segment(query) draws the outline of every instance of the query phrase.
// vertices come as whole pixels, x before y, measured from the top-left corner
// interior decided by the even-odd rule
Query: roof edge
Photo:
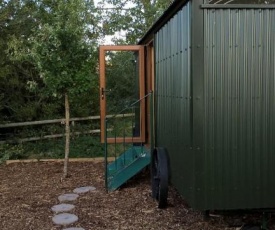
[[[151,27],[147,31],[139,41],[138,44],[145,44],[149,42],[153,37],[154,33],[156,32],[170,19],[188,2],[191,0],[175,0],[164,12]]]

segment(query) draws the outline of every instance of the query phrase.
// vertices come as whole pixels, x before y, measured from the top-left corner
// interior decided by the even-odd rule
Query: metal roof
[[[174,0],[171,4],[151,27],[140,40],[138,43],[139,44],[145,44],[149,42],[153,37],[154,33],[158,31],[164,24],[180,10],[189,0]]]

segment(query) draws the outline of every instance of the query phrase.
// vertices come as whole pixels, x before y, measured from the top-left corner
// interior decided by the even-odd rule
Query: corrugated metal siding
[[[275,9],[258,9],[204,9],[204,15],[204,45],[205,55],[204,98],[205,102],[204,127],[204,171],[205,204],[200,204],[200,208],[216,209],[261,208],[275,207],[275,185],[274,181],[275,169],[275,51]]]
[[[189,2],[155,35],[155,52],[156,64],[155,68],[156,74],[156,119],[157,123],[156,142],[157,146],[162,146],[168,148],[172,169],[172,182],[177,188],[187,199],[192,200],[193,192],[193,174],[194,165],[192,165],[192,154],[190,154],[191,143],[190,110],[190,81],[191,53],[190,49],[191,33],[191,7]]]

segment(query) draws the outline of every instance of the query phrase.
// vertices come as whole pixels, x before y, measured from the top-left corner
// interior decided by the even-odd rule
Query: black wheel
[[[164,148],[156,148],[153,153],[152,155],[151,164],[151,177],[152,193],[152,197],[158,201],[158,207],[161,208],[165,208],[167,205],[168,190],[169,174],[169,160],[167,150]]]

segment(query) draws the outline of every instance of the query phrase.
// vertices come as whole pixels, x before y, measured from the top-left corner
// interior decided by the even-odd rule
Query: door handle
[[[107,90],[102,87],[101,90],[101,98],[103,101],[105,93],[107,92],[111,92],[111,88],[110,90]]]

